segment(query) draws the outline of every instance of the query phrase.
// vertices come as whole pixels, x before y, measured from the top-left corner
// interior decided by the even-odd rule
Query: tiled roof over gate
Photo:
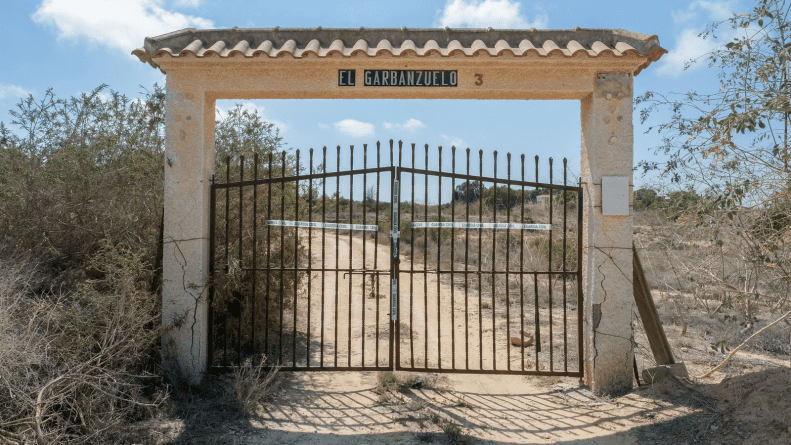
[[[132,51],[141,61],[159,67],[154,58],[166,56],[174,57],[212,57],[226,58],[234,56],[271,58],[282,57],[304,58],[349,57],[364,55],[370,57],[396,57],[410,55],[421,57],[445,57],[459,55],[470,57],[590,57],[634,57],[647,59],[633,74],[638,73],[667,52],[660,45],[657,37],[619,29],[527,30],[459,29],[328,29],[316,28],[282,29],[277,27],[272,29],[229,29],[199,30],[189,28],[154,37],[146,37],[144,47]]]

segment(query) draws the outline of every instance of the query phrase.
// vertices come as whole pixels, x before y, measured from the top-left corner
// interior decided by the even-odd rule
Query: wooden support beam
[[[637,307],[654,357],[657,365],[661,365],[674,364],[675,362],[671,349],[661,323],[651,295],[650,290],[636,249],[633,243],[633,274],[634,296]]]

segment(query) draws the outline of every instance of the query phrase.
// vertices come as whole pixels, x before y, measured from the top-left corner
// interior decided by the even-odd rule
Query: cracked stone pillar
[[[597,75],[595,91],[581,101],[581,179],[584,189],[583,260],[583,284],[585,299],[585,318],[586,376],[593,392],[597,394],[618,394],[632,388],[633,333],[632,328],[633,296],[632,273],[632,241],[633,135],[632,112],[633,78],[630,73],[601,73]],[[605,192],[605,209],[603,213],[602,177],[608,177],[606,182],[622,183],[620,199],[614,196],[609,186]],[[617,200],[621,205],[614,213],[611,205]]]
[[[162,308],[163,324],[175,326],[162,340],[163,356],[168,366],[176,366],[193,385],[199,383],[207,366],[207,344],[208,320],[206,283],[209,267],[209,218],[210,178],[214,171],[214,147],[215,99],[207,99],[203,91],[195,86],[187,75],[171,70],[167,76],[165,177],[164,194],[164,237]]]

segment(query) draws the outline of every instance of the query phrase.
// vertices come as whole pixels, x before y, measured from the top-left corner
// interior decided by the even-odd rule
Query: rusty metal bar
[[[469,370],[469,328],[468,324],[469,319],[468,298],[469,278],[467,274],[469,267],[469,230],[465,230],[465,272],[464,276],[465,284],[465,349],[465,369]],[[465,222],[469,223],[469,216],[470,186],[469,179],[466,180],[465,199]],[[466,148],[466,172],[469,177],[470,165],[470,149]]]
[[[256,315],[257,279],[258,272],[253,270],[252,275],[251,310],[251,321],[250,340],[251,352],[256,350],[255,337],[256,330],[255,327]],[[257,205],[258,197],[257,190],[259,185],[253,185],[253,225],[252,260],[252,264],[254,267],[257,263],[257,227],[258,209]],[[259,157],[257,153],[254,156],[254,164],[253,173],[254,179],[258,180]]]
[[[524,328],[524,246],[525,242],[524,237],[524,229],[521,229],[520,244],[520,339],[524,340],[525,331]],[[521,187],[521,221],[523,224],[525,219],[524,212],[525,212],[524,183]],[[521,154],[521,178],[523,182],[525,178],[525,155]],[[525,357],[524,353],[525,349],[524,347],[521,348],[521,370],[525,371]]]
[[[366,260],[366,235],[363,235],[362,270],[363,268],[362,279],[362,322],[361,326],[362,332],[361,339],[362,343],[361,356],[361,366],[365,368],[365,319],[366,283],[366,275],[365,273],[367,265]],[[363,215],[362,224],[365,225],[367,220],[366,215],[367,208],[366,204],[368,199],[367,182],[367,175],[363,175]],[[367,169],[367,144],[363,144],[363,168]],[[374,222],[378,225],[378,221]]]
[[[379,366],[379,287],[380,278],[377,274],[376,279],[375,299],[376,301],[376,317],[375,340],[375,366]],[[379,206],[380,172],[377,170],[376,175],[376,205],[375,216],[376,224],[379,225]],[[378,231],[377,236],[374,246],[374,270],[378,270]],[[377,140],[376,146],[377,156],[377,169],[380,167],[381,159],[380,144]]]
[[[495,276],[492,274],[492,309],[492,363],[493,369],[497,370],[496,355],[496,283]],[[498,192],[497,185],[497,153],[496,149],[493,153],[494,174],[493,189],[493,223],[497,223]],[[492,271],[496,271],[496,234],[492,232]]]
[[[348,334],[347,343],[347,366],[351,367],[352,345],[351,347],[352,304],[352,277],[349,278],[348,293],[348,307],[347,330]],[[350,192],[349,201],[349,224],[353,224],[353,207],[354,203],[353,198],[353,183],[354,175],[349,176],[350,183],[349,188]],[[349,229],[349,268],[352,269],[353,247],[353,242],[352,237],[353,231]],[[354,146],[350,144],[350,169],[353,169],[354,164],[353,161],[354,159],[353,154]]]
[[[312,288],[312,283],[313,275],[312,271],[308,271],[307,276],[307,313],[306,358],[306,366],[310,368],[311,324]],[[308,179],[308,221],[312,223],[313,207],[313,179]],[[312,267],[312,228],[309,224],[308,231],[308,267]],[[309,154],[309,167],[308,172],[313,174],[313,162],[314,150],[310,147]]]
[[[211,369],[213,365],[214,355],[214,350],[216,342],[214,328],[214,310],[213,310],[215,286],[214,279],[216,278],[215,273],[216,264],[215,266],[216,222],[216,188],[214,187],[215,179],[214,173],[211,178],[210,195],[210,212],[209,221],[210,225],[209,230],[210,235],[209,242],[209,268],[210,284],[208,294],[208,339],[209,339],[207,361],[207,368]]]
[[[437,342],[438,368],[442,370],[442,362],[441,358],[442,354],[441,315],[440,311],[441,301],[441,282],[440,277],[438,274],[437,279]],[[437,228],[437,270],[441,271],[441,264],[442,260],[441,255],[441,228]],[[439,189],[437,206],[438,220],[440,223],[442,220],[441,190],[442,184],[442,178],[438,177],[438,185]],[[438,165],[438,170],[441,174],[442,166],[442,146],[438,146],[438,153],[439,160]]]
[[[414,233],[415,211],[415,173],[411,173],[411,207],[410,211],[411,217],[410,232],[410,269],[414,271],[414,251],[415,237]],[[410,339],[410,366],[414,368],[414,329],[412,329],[413,323],[413,309],[414,287],[414,276],[412,272],[409,273],[410,281],[410,310],[409,319],[410,331],[409,335]],[[411,166],[415,167],[415,144],[411,143]]]
[[[455,342],[455,273],[455,229],[451,227],[451,254],[450,258],[451,264],[451,368],[456,369],[455,360],[455,351],[456,347]],[[450,202],[451,208],[451,222],[455,222],[455,201],[453,198],[453,194],[455,191],[455,175],[451,179],[451,198]],[[452,164],[452,174],[455,174],[455,166],[456,162],[455,158],[456,146],[451,146]]]
[[[553,286],[552,273],[548,277],[548,302],[549,330],[549,361],[550,371],[553,371],[554,359],[553,336],[553,327],[554,323],[553,312]],[[553,231],[549,231],[549,249],[548,270],[552,272],[553,235]],[[553,198],[554,192],[550,189],[549,198],[549,223],[552,224],[553,220]],[[553,181],[553,158],[549,157],[549,173],[550,185]]]
[[[283,351],[283,339],[284,317],[284,294],[285,290],[284,267],[284,255],[280,254],[280,291],[279,298],[280,302],[279,309],[279,335],[278,354],[280,363],[283,363],[284,354]],[[281,182],[281,219],[285,220],[285,182]],[[286,166],[286,155],[285,151],[281,153],[281,177],[285,176]],[[284,237],[285,233],[285,228],[281,226],[280,233],[281,236],[280,241],[281,250],[285,245],[285,241]]]
[[[325,347],[324,343],[325,327],[325,297],[326,285],[325,281],[326,253],[326,231],[324,225],[326,221],[326,176],[320,180],[322,180],[322,205],[321,209],[322,219],[322,230],[321,234],[322,238],[322,257],[321,262],[322,266],[321,275],[321,313],[320,326],[321,330],[320,345],[320,366],[324,368],[324,351]],[[322,154],[322,169],[325,174],[326,172],[327,154],[327,147],[323,145]]]
[[[562,276],[563,282],[563,325],[564,339],[563,343],[564,351],[564,371],[568,373],[568,346],[567,323],[567,278],[564,272]],[[567,272],[567,235],[568,237],[567,227],[568,191],[563,189],[563,230],[562,247],[563,251],[562,264],[562,271]],[[567,186],[567,159],[563,158],[563,184]]]
[[[292,367],[296,367],[297,353],[296,355],[297,337],[297,320],[298,298],[298,274],[297,270],[299,266],[298,261],[300,256],[296,253],[299,251],[299,240],[298,229],[294,227],[294,275],[293,273],[294,287],[293,292],[294,296],[293,317],[292,357]],[[295,209],[294,220],[300,220],[299,209],[299,179],[295,180]],[[296,177],[299,177],[300,165],[300,150],[296,149],[296,164],[295,169]]]
[[[478,228],[478,233],[478,305],[478,323],[479,345],[479,370],[483,370],[483,344],[482,335],[483,331],[482,310],[482,229]],[[479,179],[479,188],[478,188],[480,195],[478,200],[479,206],[479,210],[478,214],[480,223],[483,219],[483,181]],[[483,150],[479,150],[479,178],[483,177]]]
[[[265,295],[265,324],[266,326],[264,335],[265,337],[265,347],[268,353],[270,348],[269,339],[270,322],[269,313],[269,300],[270,292],[271,270],[271,259],[270,255],[271,239],[271,233],[270,226],[267,224],[266,257],[266,272]],[[271,201],[272,195],[272,185],[268,183],[267,188],[268,199],[267,197],[267,216],[272,213]],[[273,155],[271,151],[268,155],[268,177],[272,178],[273,162]]]
[[[333,345],[334,353],[334,366],[338,367],[338,301],[339,279],[339,272],[336,271],[335,276],[335,286],[334,301],[335,305],[334,322],[334,341]],[[339,222],[339,209],[340,195],[339,191],[340,177],[338,174],[336,177],[336,186],[335,203],[336,211],[335,220]],[[339,267],[339,231],[335,230],[335,268]],[[340,156],[341,148],[339,144],[337,147],[336,162],[336,172],[340,172]]]
[[[510,263],[511,259],[510,252],[510,228],[508,228],[506,232],[506,317],[506,327],[507,369],[511,370],[511,357],[510,324]],[[511,223],[511,187],[508,185],[506,201],[507,213],[507,222]],[[511,153],[507,153],[507,177],[510,182],[511,176]]]

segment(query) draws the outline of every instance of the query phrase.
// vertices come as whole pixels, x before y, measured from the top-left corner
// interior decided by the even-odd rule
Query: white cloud
[[[677,24],[685,24],[700,19],[702,14],[706,20],[724,20],[731,16],[735,8],[735,1],[712,1],[698,0],[689,4],[686,9],[671,12],[672,20]]]
[[[359,121],[352,119],[345,119],[333,124],[337,131],[345,135],[356,138],[372,136],[375,134],[375,127],[373,124]]]
[[[199,6],[202,1],[203,0],[178,0],[174,3],[179,6],[184,6],[195,7]]]
[[[247,101],[234,103],[229,107],[225,107],[221,105],[216,105],[216,108],[219,118],[223,118],[227,116],[228,112],[238,104],[240,104],[243,110],[253,113],[257,112],[263,121],[271,123],[275,125],[279,129],[281,133],[286,133],[288,130],[288,125],[281,121],[271,118],[267,116],[265,107],[257,104],[251,101]]]
[[[686,71],[693,71],[707,66],[706,61],[700,58],[713,51],[724,42],[731,40],[738,33],[727,26],[721,26],[716,34],[716,40],[711,34],[705,39],[698,36],[711,21],[722,21],[732,16],[737,6],[735,0],[720,1],[696,0],[691,3],[684,9],[671,12],[674,23],[682,30],[677,32],[674,44],[667,55],[663,56],[657,71],[659,75],[670,77],[678,77],[685,71],[684,66],[691,60],[700,60],[696,63],[690,64]]]
[[[448,0],[437,24],[441,27],[464,28],[484,28],[489,27],[502,29],[533,28],[546,28],[548,24],[548,16],[538,11],[533,20],[529,20],[520,13],[521,3],[517,1],[505,0]]]
[[[15,85],[7,84],[0,83],[0,100],[15,99],[24,98],[31,94],[32,92],[21,87]]]
[[[698,36],[699,32],[692,29],[684,29],[677,38],[674,47],[661,59],[661,63],[657,71],[661,75],[672,77],[677,77],[684,72],[684,67],[686,63],[692,59],[697,59],[716,48],[718,43],[711,38],[703,39]],[[694,63],[686,70],[697,70],[707,65],[704,63]]]
[[[383,127],[389,130],[404,130],[414,132],[426,126],[418,119],[411,118],[401,124],[396,123],[384,122]]]
[[[442,134],[441,136],[444,140],[448,141],[448,146],[453,146],[457,148],[467,148],[467,146],[466,142],[462,139],[458,137],[445,135],[446,134]]]
[[[154,36],[188,27],[207,28],[213,27],[213,23],[209,20],[166,10],[162,6],[164,0],[44,0],[32,16],[33,22],[54,27],[58,30],[58,38],[76,40],[84,39],[93,44],[103,46],[129,54],[133,50],[143,45],[145,36]],[[194,0],[190,0],[184,3],[198,3]]]

